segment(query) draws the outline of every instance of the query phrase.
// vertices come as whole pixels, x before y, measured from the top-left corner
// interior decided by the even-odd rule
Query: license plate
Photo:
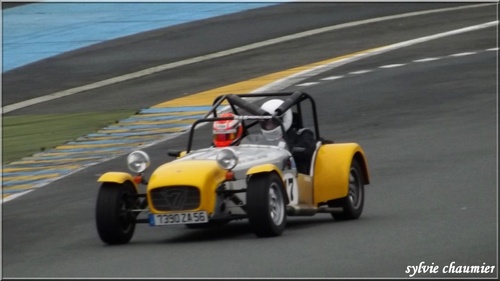
[[[187,224],[204,223],[208,222],[208,216],[206,211],[199,211],[197,212],[187,212],[167,214],[149,214],[149,224],[152,226],[170,225],[179,224]]]

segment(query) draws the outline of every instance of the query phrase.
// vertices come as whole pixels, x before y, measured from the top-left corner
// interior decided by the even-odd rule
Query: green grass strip
[[[135,114],[135,111],[129,110],[119,110],[121,111],[101,112],[95,112],[64,114],[33,115],[11,116],[2,116],[2,163],[5,164],[34,154],[35,153],[56,147],[70,141],[98,130]]]

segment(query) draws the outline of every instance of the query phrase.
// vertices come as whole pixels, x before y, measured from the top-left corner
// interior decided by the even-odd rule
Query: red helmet
[[[231,120],[218,120],[213,123],[213,142],[216,147],[223,147],[232,145],[237,143],[242,138],[243,132],[243,128],[241,124],[241,120],[233,119]],[[236,116],[232,113],[224,113],[219,116],[222,117],[233,117]]]

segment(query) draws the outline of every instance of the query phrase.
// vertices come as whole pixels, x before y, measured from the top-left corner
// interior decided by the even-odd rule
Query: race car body
[[[234,220],[247,220],[255,234],[260,237],[279,236],[285,229],[287,216],[310,216],[320,213],[329,213],[336,219],[357,219],[362,213],[364,202],[364,186],[369,184],[369,173],[364,151],[358,143],[336,143],[320,138],[314,101],[306,92],[286,93],[227,95],[217,97],[212,108],[205,116],[193,124],[189,133],[187,149],[168,153],[176,158],[155,168],[149,178],[145,180],[143,172],[150,166],[148,153],[140,150],[132,152],[128,157],[128,166],[136,175],[120,172],[106,172],[98,180],[101,184],[96,207],[96,223],[100,238],[107,244],[121,244],[129,242],[133,235],[136,223],[147,223],[151,226],[163,226],[184,224],[191,228],[210,227],[224,224]],[[293,111],[295,126],[302,127],[303,101],[310,101],[314,132],[314,138],[309,149],[295,146],[288,138],[259,142],[258,130],[252,131],[252,127],[267,120],[273,120],[280,124],[285,137],[285,130],[279,115],[288,110]],[[244,123],[244,137],[240,144],[227,147],[212,146],[198,149],[192,149],[195,128],[200,124],[237,119]],[[285,98],[284,102],[274,115],[268,114],[249,100],[272,98]],[[229,107],[235,113],[235,117],[217,117],[218,113]],[[145,192],[141,192],[140,184],[146,186]],[[304,155],[306,151],[311,151],[311,155]]]

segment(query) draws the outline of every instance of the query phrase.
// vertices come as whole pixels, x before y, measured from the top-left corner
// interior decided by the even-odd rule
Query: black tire
[[[343,211],[339,212],[332,212],[333,218],[337,220],[351,220],[359,218],[363,210],[365,193],[364,192],[364,184],[363,175],[362,171],[361,166],[357,160],[353,160],[350,170],[349,178],[348,195],[343,198],[335,200],[329,204],[332,207],[341,207]]]
[[[138,207],[137,193],[131,182],[125,182],[124,184],[108,183],[103,183],[100,188],[98,195],[96,207],[96,224],[98,233],[102,241],[108,244],[124,244],[129,242],[134,234],[136,222],[136,216],[131,210]]]
[[[287,216],[286,212],[285,199],[283,191],[283,184],[279,176],[274,173],[266,173],[262,174],[252,175],[248,182],[246,198],[246,209],[250,225],[254,233],[259,237],[269,237],[278,236],[282,234],[285,228]]]

